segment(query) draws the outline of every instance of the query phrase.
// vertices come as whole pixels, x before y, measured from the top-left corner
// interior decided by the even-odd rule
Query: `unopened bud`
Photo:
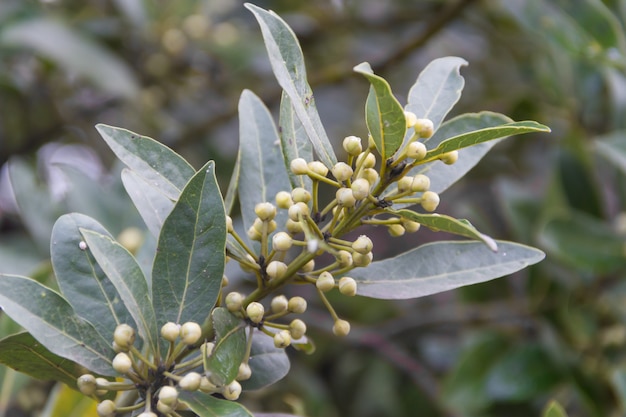
[[[420,228],[421,227],[420,223],[406,219],[402,219],[402,225],[406,231],[406,232],[411,233],[417,232]]]
[[[247,231],[247,235],[251,241],[261,241],[262,239],[262,235],[260,231],[253,225]],[[257,218],[255,221],[258,220]]]
[[[286,264],[280,261],[271,261],[266,268],[266,272],[268,276],[272,279],[282,278],[285,274],[288,268]]]
[[[172,322],[168,322],[163,325],[161,329],[161,336],[166,340],[170,342],[174,342],[179,336],[180,332],[180,326],[177,324]]]
[[[423,174],[419,174],[414,177],[413,176],[413,181],[411,185],[411,191],[416,192],[420,192],[427,191],[430,187],[430,178],[427,176]]]
[[[277,193],[275,198],[277,206],[282,209],[288,209],[293,203],[293,201],[289,192],[283,191],[281,191]]]
[[[413,177],[409,176],[404,176],[397,181],[398,193],[403,193],[411,190],[411,185],[413,181]]]
[[[289,329],[292,338],[297,340],[304,336],[304,333],[305,335],[307,329],[306,325],[303,320],[298,319],[294,319],[289,325]]]
[[[352,192],[353,196],[356,200],[362,200],[369,195],[370,184],[367,180],[363,178],[359,178],[352,182],[351,187]]]
[[[232,219],[230,216],[226,216],[226,224],[227,232],[229,233],[233,233],[233,224]]]
[[[344,138],[343,143],[343,147],[346,152],[350,155],[355,156],[359,155],[362,151],[362,141],[360,137],[354,136],[349,136]]]
[[[165,386],[161,387],[158,393],[158,400],[165,404],[170,406],[174,406],[178,399],[178,390],[171,386]]]
[[[305,273],[313,271],[315,267],[315,261],[312,259],[309,261],[301,267],[301,272],[303,272]]]
[[[338,181],[342,182],[347,180],[352,177],[353,173],[353,169],[347,164],[343,162],[339,162],[334,165],[331,171],[333,175]]]
[[[336,197],[338,205],[342,207],[354,207],[356,203],[356,200],[351,189],[347,188],[339,188],[336,192]]]
[[[278,232],[273,236],[272,241],[272,246],[274,250],[279,251],[287,251],[292,247],[293,243],[293,239],[288,233],[284,232]]]
[[[362,168],[372,168],[374,167],[376,163],[376,159],[375,155],[370,152],[366,153],[361,153],[357,158],[357,166],[362,164]]]
[[[292,172],[296,175],[304,175],[308,173],[308,165],[305,159],[301,158],[296,158],[290,162],[290,168]]]
[[[202,330],[199,324],[194,322],[186,322],[181,326],[180,331],[180,335],[182,342],[188,345],[192,345],[196,343],[200,338],[202,334]]]
[[[311,199],[312,198],[311,193],[307,190],[301,187],[297,187],[293,189],[291,193],[291,197],[294,203],[302,202],[303,203],[308,203]]]
[[[288,306],[288,302],[287,298],[283,295],[280,295],[273,298],[270,305],[272,313],[280,313],[287,310]]]
[[[305,299],[299,296],[296,296],[291,298],[288,302],[288,309],[289,311],[297,314],[301,314],[305,312],[307,307],[307,303]]]
[[[108,400],[104,400],[97,405],[97,413],[99,417],[111,417],[115,415],[116,410],[116,406],[114,402],[110,400],[106,399]]]
[[[389,225],[387,229],[389,234],[393,237],[399,237],[405,234],[405,228],[400,224],[391,224],[393,225]]]
[[[410,127],[414,126],[418,119],[415,113],[408,111],[404,111],[404,114],[406,122],[406,128],[410,128]]]
[[[326,271],[323,271],[319,276],[316,281],[316,286],[319,290],[323,292],[327,292],[333,289],[335,285],[335,281],[333,275]]]
[[[200,374],[195,372],[189,372],[179,381],[179,385],[182,390],[189,391],[195,391],[199,389],[201,382],[201,378],[202,378]]]
[[[290,219],[295,222],[298,221],[300,216],[304,217],[308,216],[310,211],[309,210],[308,205],[303,202],[297,202],[289,208],[288,213]]]
[[[276,213],[276,207],[272,204],[268,202],[263,202],[265,203],[260,203],[255,206],[255,213],[258,217],[260,219],[264,221],[271,220],[275,217]]]
[[[437,193],[430,191],[425,191],[422,195],[420,204],[425,210],[431,212],[435,211],[439,204],[440,200],[439,196]]]
[[[259,323],[262,321],[264,314],[264,309],[263,305],[257,302],[251,302],[246,308],[246,313],[249,319],[254,323]]]
[[[418,119],[414,127],[415,132],[422,138],[429,138],[433,135],[434,131],[434,126],[431,120],[427,119]]]
[[[222,394],[227,400],[229,400],[234,401],[238,399],[241,393],[242,389],[241,385],[236,380],[231,382],[231,383],[224,387]]]
[[[114,358],[112,362],[112,366],[115,371],[123,375],[129,372],[132,367],[132,362],[128,354],[124,352],[119,352]]]
[[[287,219],[286,226],[287,231],[291,234],[295,235],[302,232],[303,230],[301,223],[298,221],[294,221],[290,219]]]
[[[361,254],[366,254],[372,251],[373,247],[373,243],[370,238],[365,235],[360,235],[352,244],[352,248],[357,252]]]
[[[120,324],[115,329],[113,337],[114,341],[119,348],[127,350],[134,344],[135,338],[135,330],[127,324]]]
[[[443,162],[448,165],[454,164],[458,159],[459,154],[457,150],[455,150],[442,154],[439,159]]]
[[[250,367],[248,363],[246,362],[242,362],[239,366],[237,375],[236,380],[241,381],[247,380],[250,379],[252,372]]]
[[[377,183],[379,178],[379,174],[375,169],[371,168],[366,168],[368,169],[362,169],[359,173],[358,177],[367,180],[370,185],[375,184]]]
[[[363,267],[367,266],[371,263],[373,259],[373,255],[372,252],[366,253],[368,254],[363,254],[356,252],[352,254],[353,261],[353,265],[356,267]]]
[[[314,173],[320,176],[325,177],[328,173],[328,169],[322,162],[318,161],[312,161],[308,163],[308,165],[309,171]]]
[[[291,344],[291,335],[289,331],[287,330],[282,330],[275,334],[273,338],[275,347],[278,348],[285,348]]]
[[[345,336],[349,334],[350,330],[350,323],[345,320],[339,319],[335,321],[335,322],[332,329],[333,333],[337,336]]]
[[[351,266],[353,262],[351,253],[345,250],[340,250],[337,255],[336,259],[339,264],[339,266],[343,268]]]
[[[242,294],[237,292],[231,292],[226,295],[225,301],[226,307],[229,311],[234,312],[240,311],[242,304],[244,298]]]
[[[96,379],[94,375],[89,374],[85,374],[80,376],[77,380],[77,386],[81,393],[87,396],[91,396],[96,393],[97,386]]]
[[[408,157],[417,161],[423,160],[427,153],[427,149],[424,143],[418,141],[414,141],[409,144],[406,151]]]
[[[338,286],[339,290],[343,295],[350,296],[355,296],[357,291],[357,283],[353,278],[349,277],[343,277],[339,279]]]

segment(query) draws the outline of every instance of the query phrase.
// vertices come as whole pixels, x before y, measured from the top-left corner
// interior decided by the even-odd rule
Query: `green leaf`
[[[215,385],[222,386],[228,384],[234,380],[237,375],[239,367],[244,358],[246,349],[246,344],[245,323],[224,308],[220,307],[213,310],[212,316],[213,322],[213,327],[216,333],[215,346],[211,355],[207,361],[207,370],[210,371],[210,379]]]
[[[241,157],[239,153],[238,153],[233,170],[226,193],[224,200],[224,206],[226,215],[231,215],[235,202],[236,196],[237,196],[240,178],[241,164]]]
[[[179,400],[190,407],[190,409],[200,417],[253,417],[255,416],[239,403],[227,400],[219,399],[210,395],[197,391],[193,392],[185,391],[181,391],[179,395]]]
[[[307,80],[303,54],[295,34],[285,21],[272,11],[268,11],[246,2],[245,6],[253,13],[259,24],[262,32],[271,65],[277,80],[291,100],[294,110],[315,150],[320,161],[330,168],[338,162],[331,144],[324,129],[315,106],[313,94]]]
[[[152,294],[159,328],[167,322],[181,323],[192,321],[202,324],[208,316],[217,299],[221,286],[225,259],[226,223],[223,202],[215,176],[214,162],[210,161],[191,179],[182,192],[174,208],[163,225],[159,239],[152,274]]]
[[[296,175],[292,173],[289,167],[292,160],[298,158],[303,158],[308,162],[313,161],[313,150],[310,142],[302,124],[296,115],[291,101],[288,95],[283,90],[280,105],[279,128],[279,132],[285,164],[289,178],[293,188],[301,187],[309,191],[312,189],[312,181],[307,175]]]
[[[150,296],[146,279],[141,269],[132,255],[121,245],[110,237],[91,230],[81,228],[80,231],[90,251],[103,271],[115,287],[122,301],[135,323],[139,334],[143,340],[150,348],[152,352],[158,352],[157,345],[158,330],[156,324],[155,314]],[[131,325],[133,323],[125,323]]]
[[[33,337],[30,333],[24,332],[8,336],[0,340],[0,364],[7,366],[20,372],[42,380],[51,380],[60,381],[76,389],[76,381],[78,377],[84,373],[84,369],[79,365],[72,361],[54,354],[47,349]]]
[[[2,310],[31,334],[52,353],[75,362],[94,372],[107,376],[117,375],[111,365],[111,359],[115,354],[110,345],[110,341],[103,338],[92,325],[75,314],[70,304],[59,294],[29,278],[12,275],[0,274],[0,306]]]
[[[447,114],[459,100],[464,86],[464,79],[460,74],[460,68],[467,65],[467,61],[461,58],[451,56],[436,59],[429,63],[419,75],[415,83],[409,91],[408,102],[405,109],[414,113],[417,117],[430,119],[433,123],[436,132]]]
[[[421,297],[473,284],[487,281],[513,273],[542,260],[546,256],[540,250],[520,244],[502,241],[498,241],[498,252],[494,253],[481,243],[471,242],[444,241],[426,244],[392,258],[374,262],[367,267],[354,269],[350,274],[358,283],[358,295],[384,299],[405,299]]]
[[[535,132],[551,132],[548,127],[533,121],[523,121],[519,122],[515,122],[493,127],[484,128],[479,130],[458,135],[443,141],[434,149],[429,150],[425,158],[425,161],[433,160],[446,153],[455,150],[461,149],[492,140],[499,139],[514,135]]]
[[[69,301],[77,315],[92,323],[95,328],[105,340],[111,339],[117,325],[124,323],[131,323],[132,317],[122,302],[115,287],[100,268],[90,252],[79,248],[79,244],[83,239],[80,229],[89,229],[113,239],[103,226],[89,217],[75,213],[61,216],[55,224],[52,232],[51,259],[54,272],[62,294]]]
[[[567,417],[567,414],[565,410],[557,401],[553,400],[545,407],[545,408],[542,414],[542,417]]]
[[[248,90],[244,90],[241,96],[239,104],[240,136],[239,154],[241,163],[240,168],[238,192],[243,222],[246,230],[253,225],[256,215],[254,211],[256,204],[263,202],[274,202],[276,193],[280,191],[290,191],[291,187],[286,170],[277,131],[269,111],[258,97]],[[275,219],[279,227],[285,224],[287,219],[287,211],[279,210]]]
[[[286,376],[290,368],[290,361],[284,349],[276,348],[274,345],[273,338],[259,331],[255,331],[252,336],[252,344],[249,363],[252,373],[250,379],[241,382],[244,390],[256,390],[274,384]]]
[[[387,209],[386,211],[397,215],[403,218],[415,221],[421,224],[437,231],[442,231],[482,241],[494,252],[498,250],[496,242],[490,237],[481,233],[470,224],[467,220],[454,218],[449,216],[437,214],[422,214],[407,210],[399,210]]]
[[[177,200],[180,193],[189,179],[196,173],[193,167],[182,157],[166,146],[148,137],[139,135],[127,130],[102,124],[98,124],[96,128],[107,144],[121,161],[142,178],[159,189],[172,200]]]
[[[374,74],[369,63],[364,62],[354,67],[354,71],[361,74],[366,77],[371,84],[370,90],[366,102],[366,120],[369,131],[379,152],[384,160],[392,156],[402,144],[406,131],[406,121],[403,108],[393,94],[389,85],[386,80],[381,77]]]
[[[617,167],[622,173],[626,175],[626,132],[622,131],[618,131],[599,138],[593,143],[595,151]]]
[[[133,73],[127,64],[101,45],[89,39],[86,35],[71,28],[62,22],[51,18],[44,17],[23,20],[6,27],[0,34],[0,43],[5,45],[31,49],[55,63],[71,74],[75,74],[88,80],[103,90],[112,95],[125,98],[133,98],[138,91],[138,85]]]

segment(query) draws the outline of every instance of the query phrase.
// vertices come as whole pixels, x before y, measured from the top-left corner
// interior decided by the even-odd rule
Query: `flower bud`
[[[288,268],[286,264],[280,261],[271,261],[266,268],[266,272],[268,276],[272,279],[280,278],[284,276]]]
[[[406,231],[406,232],[411,233],[417,232],[420,228],[422,226],[418,222],[406,219],[402,219],[402,225]]]
[[[309,171],[314,173],[320,176],[325,177],[328,173],[328,169],[322,162],[318,161],[312,161],[308,163],[308,165]]]
[[[139,228],[135,227],[127,227],[121,232],[117,238],[118,243],[125,247],[129,252],[135,254],[141,246],[144,240],[144,236],[142,232]]]
[[[353,169],[347,164],[343,162],[339,162],[334,165],[331,171],[336,180],[342,182],[347,180],[352,177],[353,173]]]
[[[226,224],[227,232],[229,233],[233,233],[233,224],[232,219],[230,216],[226,216]]]
[[[339,279],[338,286],[339,290],[343,295],[350,296],[355,296],[357,291],[357,283],[353,278],[349,277],[343,277]]]
[[[96,393],[97,396],[102,396],[108,393],[109,381],[104,378],[100,377],[97,378],[96,379],[96,384],[97,388]]]
[[[289,311],[297,314],[301,314],[305,312],[307,307],[307,303],[305,299],[299,296],[296,296],[291,298],[288,302],[288,309]]]
[[[361,153],[357,158],[357,163],[356,161],[357,166],[361,165],[363,169],[364,168],[372,168],[374,167],[376,163],[376,159],[375,155],[370,152],[366,153]]]
[[[264,309],[263,305],[257,302],[251,302],[246,308],[246,313],[249,319],[254,323],[259,323],[262,321],[264,314]]]
[[[215,347],[215,343],[211,342],[205,342],[207,343],[203,343],[200,347],[200,349],[203,355],[207,357],[210,357],[213,352],[213,350]]]
[[[264,202],[256,205],[255,208],[255,213],[261,221],[271,220],[275,217],[276,213],[276,207],[272,204],[268,202]]]
[[[362,141],[360,137],[354,136],[346,136],[343,141],[343,147],[346,152],[350,155],[355,156],[359,155],[362,151]]]
[[[97,405],[97,413],[99,417],[111,417],[115,415],[116,410],[116,406],[114,402],[110,400],[106,399],[108,400],[104,400]]]
[[[239,366],[237,375],[236,380],[241,381],[248,380],[251,376],[252,372],[250,367],[248,363],[246,362],[242,362]]]
[[[278,232],[273,236],[272,241],[272,246],[274,250],[279,251],[287,251],[292,247],[293,243],[293,239],[288,233],[284,232]]]
[[[186,322],[181,326],[180,331],[180,336],[182,341],[187,345],[192,345],[196,343],[200,338],[202,334],[202,330],[199,324],[194,322]]]
[[[277,193],[275,198],[277,206],[282,209],[288,209],[293,203],[292,198],[290,193],[286,191],[281,191]]]
[[[149,411],[145,411],[141,413],[136,417],[159,417],[153,412]]]
[[[96,379],[93,375],[89,374],[85,374],[80,376],[77,380],[77,386],[80,392],[87,396],[91,396],[96,393],[97,386]]]
[[[332,329],[333,333],[337,336],[347,336],[350,331],[350,323],[345,320],[339,319],[335,321],[335,322]]]
[[[306,160],[302,158],[296,158],[290,162],[290,168],[292,172],[296,175],[304,175],[308,173],[308,166]]]
[[[387,229],[389,234],[393,237],[399,237],[405,234],[405,228],[400,224],[391,224],[393,225],[389,225]]]
[[[352,254],[353,261],[353,265],[356,267],[363,267],[367,266],[371,263],[373,259],[373,255],[372,252],[366,253],[368,254],[363,254],[356,252]]]
[[[115,371],[123,375],[129,372],[132,367],[132,362],[129,356],[124,352],[119,352],[114,358],[112,362],[112,366]]]
[[[229,293],[228,293],[225,299],[226,308],[231,312],[236,312],[241,310],[242,304],[244,298],[242,294],[237,292],[231,292]]]
[[[353,262],[351,253],[345,250],[340,250],[337,255],[336,259],[339,264],[339,266],[343,268],[347,267],[352,266]]]
[[[113,337],[114,341],[119,348],[127,350],[134,344],[135,338],[135,330],[127,324],[120,324],[115,329]]]
[[[173,409],[171,406],[166,404],[159,400],[157,403],[156,407],[159,412],[165,415],[169,415],[172,413]]]
[[[448,165],[454,164],[458,159],[459,154],[457,150],[455,150],[442,154],[439,159],[443,162]]]
[[[247,235],[251,241],[261,241],[262,239],[262,235],[260,231],[253,224],[247,231]],[[257,219],[256,220],[255,218],[255,224]]]
[[[414,177],[413,176],[413,181],[411,185],[411,191],[416,192],[420,192],[427,191],[430,187],[430,178],[427,176],[423,174],[419,174]]]
[[[425,158],[427,153],[427,149],[424,143],[417,141],[415,141],[408,144],[406,152],[408,157],[415,160],[419,161]]]
[[[163,325],[161,329],[161,336],[166,340],[170,342],[174,342],[179,336],[180,332],[180,326],[177,324],[172,322],[168,322]]]
[[[354,207],[356,203],[356,200],[353,194],[351,189],[347,188],[339,188],[336,192],[336,197],[338,205],[342,207]]]
[[[177,403],[178,397],[178,391],[175,387],[169,386],[164,386],[159,389],[158,396],[158,400],[162,402],[162,403],[166,405],[173,406]]]
[[[199,390],[204,393],[214,393],[219,391],[219,388],[214,384],[205,376],[204,375],[201,379],[200,387]]]
[[[431,120],[427,119],[418,119],[414,127],[415,132],[422,138],[429,138],[433,135],[434,131],[434,126]]]
[[[225,275],[222,276],[221,287],[223,288],[229,285],[229,280],[227,276]]]
[[[406,122],[406,127],[407,129],[413,126],[414,126],[418,119],[415,113],[408,111],[404,111],[404,114]]]
[[[301,223],[298,221],[294,221],[290,219],[287,219],[286,226],[287,231],[291,234],[295,235],[302,232],[303,230]]]
[[[379,178],[379,174],[375,169],[371,168],[366,168],[368,169],[363,169],[359,172],[358,177],[358,178],[362,178],[368,181],[369,184],[372,185],[377,183]]]
[[[299,221],[299,216],[305,217],[309,215],[309,209],[307,205],[303,202],[297,202],[289,208],[288,213],[290,219],[295,222]]]
[[[373,244],[370,238],[365,235],[360,235],[352,244],[352,248],[357,252],[361,254],[366,254],[372,251],[373,247]]]
[[[275,347],[278,348],[285,348],[291,344],[291,335],[289,331],[287,330],[282,330],[275,334],[273,338]]]
[[[273,298],[270,305],[272,313],[280,313],[287,310],[288,306],[288,301],[285,295],[280,295]]]
[[[421,201],[421,205],[426,211],[433,212],[437,207],[439,205],[440,199],[438,194],[431,191],[427,191],[422,194]]]
[[[180,380],[178,384],[182,390],[189,391],[195,391],[199,389],[201,382],[201,378],[202,378],[200,374],[195,372],[189,372]]]
[[[311,193],[307,190],[301,187],[297,187],[293,189],[291,193],[291,197],[294,203],[302,202],[303,203],[308,203],[311,199],[312,198]]]
[[[315,261],[312,259],[309,261],[301,267],[301,272],[303,272],[305,273],[313,271],[315,267]]]
[[[316,281],[316,286],[319,290],[323,292],[327,292],[333,289],[335,285],[335,281],[333,275],[326,271],[323,271],[319,276]]]
[[[403,193],[407,192],[411,190],[411,185],[413,181],[413,177],[409,176],[404,176],[397,181],[398,193]]]
[[[306,325],[303,320],[298,319],[294,319],[289,325],[289,331],[291,335],[292,338],[297,340],[304,336],[304,333],[305,335],[307,329]]]
[[[231,382],[231,383],[224,387],[222,394],[227,400],[229,400],[234,401],[238,399],[241,393],[242,389],[241,385],[236,380]]]
[[[363,200],[368,196],[370,188],[370,184],[365,178],[359,178],[352,182],[351,187],[352,192],[353,196],[356,200]]]

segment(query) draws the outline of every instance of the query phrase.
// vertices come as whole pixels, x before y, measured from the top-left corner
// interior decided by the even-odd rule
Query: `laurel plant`
[[[333,320],[331,330],[338,338],[350,333],[349,319],[338,315],[326,294],[335,291],[349,298],[356,295],[388,299],[415,298],[503,276],[540,261],[544,255],[537,249],[514,243],[497,241],[479,232],[468,221],[437,213],[441,193],[470,170],[497,141],[512,135],[550,130],[533,121],[515,122],[503,115],[487,112],[462,115],[443,122],[446,115],[459,98],[464,82],[458,71],[467,62],[455,56],[437,59],[424,69],[409,92],[405,107],[395,98],[388,83],[363,62],[353,69],[371,84],[364,111],[368,137],[346,135],[337,154],[324,130],[306,76],[302,53],[293,32],[278,15],[248,4],[260,25],[274,73],[283,91],[278,129],[263,102],[250,91],[243,91],[239,104],[240,148],[231,182],[223,197],[216,180],[214,161],[196,170],[177,153],[156,141],[121,128],[100,125],[96,128],[117,157],[128,167],[122,173],[123,184],[157,243],[152,268],[143,268],[133,255],[133,248],[120,243],[94,219],[72,212],[59,218],[52,231],[51,256],[58,292],[26,276],[0,275],[0,306],[26,330],[0,341],[29,347],[18,356],[2,359],[23,372],[50,375],[98,401],[98,415],[176,416],[192,413],[201,416],[252,416],[237,400],[243,391],[262,388],[286,376],[290,365],[284,349],[313,350],[313,342],[307,338],[307,298],[287,295],[286,286],[309,284]],[[442,241],[419,246],[391,259],[377,259],[375,242],[363,232],[363,226],[385,228],[393,238],[425,228],[455,234],[471,240]],[[242,294],[224,274],[226,262],[238,263],[253,284],[253,290]],[[242,228],[230,217],[237,198],[241,212]]]

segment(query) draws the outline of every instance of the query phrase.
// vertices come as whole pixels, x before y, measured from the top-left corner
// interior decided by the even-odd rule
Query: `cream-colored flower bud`
[[[293,189],[291,193],[291,197],[294,203],[300,203],[298,202],[307,203],[312,199],[311,193],[307,190],[301,187],[297,187]]]
[[[318,161],[312,161],[308,163],[308,165],[309,171],[321,176],[324,177],[328,174],[328,169],[322,162]]]
[[[427,191],[430,187],[430,178],[427,176],[423,174],[419,174],[414,177],[413,176],[413,181],[411,185],[411,191],[416,192],[420,192]]]
[[[352,248],[357,252],[361,254],[366,254],[372,251],[373,247],[373,243],[370,238],[365,235],[360,235],[352,244]]]
[[[233,233],[233,224],[232,219],[230,216],[226,216],[226,224],[227,232],[229,233]]]
[[[124,352],[119,352],[114,358],[112,362],[112,366],[115,371],[123,375],[127,374],[132,368],[132,362],[128,354]]]
[[[352,182],[351,187],[352,193],[354,198],[359,201],[365,199],[369,194],[370,187],[370,183],[366,179],[362,178],[359,178]]]
[[[285,274],[287,270],[288,266],[284,262],[278,261],[271,261],[266,268],[266,272],[270,279],[275,279],[282,278]]]
[[[366,169],[362,169],[359,173],[358,177],[361,178],[366,179],[370,185],[376,184],[378,182],[379,176],[379,172],[372,168],[368,168]]]
[[[343,141],[343,147],[346,152],[350,155],[355,156],[359,155],[362,151],[362,139],[356,136],[346,136]]]
[[[247,235],[251,241],[261,241],[262,239],[262,233],[257,229],[257,225],[253,224],[247,231]],[[259,220],[260,219],[255,219],[255,224],[257,220]]]
[[[226,295],[225,302],[226,307],[229,311],[234,312],[240,311],[242,304],[244,298],[242,294],[237,292],[231,292]]]
[[[274,219],[276,212],[276,207],[272,204],[268,202],[264,202],[256,205],[255,208],[255,213],[259,219],[265,221]]]
[[[422,138],[429,138],[433,135],[434,131],[434,126],[431,120],[427,119],[418,119],[414,127],[415,132]]]
[[[415,141],[410,143],[407,147],[407,155],[408,157],[417,161],[423,160],[427,153],[427,149],[424,143],[417,141]]]
[[[204,375],[201,379],[200,387],[199,390],[204,393],[214,393],[219,391],[219,388],[214,384],[205,376]]]
[[[306,203],[302,202],[297,202],[289,208],[288,213],[289,218],[293,221],[299,221],[300,216],[304,217],[308,216],[310,211],[309,208]]]
[[[271,220],[267,222],[267,233],[271,233],[275,231],[277,228],[277,223],[275,220]]]
[[[242,381],[250,379],[252,372],[250,367],[248,363],[247,362],[243,362],[239,365],[238,372],[238,373],[235,380]]]
[[[170,415],[174,409],[172,406],[168,405],[163,402],[159,400],[157,403],[156,407],[159,412],[164,415]]]
[[[254,272],[257,270],[253,267],[249,266],[250,265],[256,265],[257,263],[253,256],[247,253],[246,258],[248,262],[247,264],[241,263],[239,264],[241,269],[245,272]]]
[[[287,251],[292,247],[293,243],[293,239],[288,233],[284,232],[278,232],[273,236],[272,241],[272,246],[274,250],[279,251]]]
[[[405,228],[400,224],[391,224],[393,225],[389,225],[387,229],[389,234],[393,237],[399,237],[405,234]]]
[[[282,330],[277,333],[273,336],[274,346],[277,348],[285,348],[291,344],[291,335],[289,331],[287,330]]]
[[[335,281],[333,275],[326,271],[323,271],[319,276],[316,281],[316,286],[319,290],[323,292],[327,292],[333,289],[335,285]]]
[[[192,345],[196,343],[200,338],[202,334],[202,330],[199,324],[194,322],[186,322],[181,326],[180,331],[180,337],[183,343],[187,345]]]
[[[350,330],[350,323],[345,320],[339,319],[335,321],[335,322],[332,329],[333,333],[337,336],[345,336],[349,334]]]
[[[286,228],[289,233],[293,235],[295,235],[302,232],[303,230],[301,223],[298,221],[294,221],[290,219],[288,219],[286,223]]]
[[[305,159],[301,158],[296,158],[290,162],[290,168],[292,172],[296,175],[303,175],[308,174],[308,169],[309,171],[308,165]]]
[[[401,193],[407,192],[411,190],[411,185],[413,181],[413,177],[409,176],[404,176],[397,181],[398,192]]]
[[[421,206],[427,211],[431,212],[435,211],[438,206],[440,202],[439,194],[431,191],[427,191],[422,194],[421,201]]]
[[[342,207],[354,207],[356,203],[356,200],[350,188],[339,188],[336,192],[336,197],[338,205]]]
[[[349,296],[355,296],[357,292],[357,282],[353,278],[349,277],[343,277],[339,279],[338,284],[339,291],[344,295]]]
[[[257,302],[251,302],[246,308],[246,313],[249,319],[254,323],[259,323],[262,321],[265,312],[262,304]]]
[[[289,326],[289,330],[293,339],[299,339],[305,335],[307,328],[306,324],[302,320],[298,319],[294,319],[290,324]]]
[[[116,327],[114,332],[113,339],[117,346],[121,349],[125,349],[126,351],[134,344],[135,338],[135,330],[130,326],[126,324],[121,324]]]
[[[360,165],[364,168],[372,168],[375,166],[376,162],[376,158],[374,154],[370,152],[366,153],[365,152],[358,155],[357,160],[357,166]]]
[[[458,159],[459,154],[457,150],[455,150],[442,154],[439,159],[443,162],[448,165],[451,165],[455,163]]]
[[[281,191],[277,193],[275,198],[277,206],[282,209],[288,209],[292,204],[293,206],[293,201],[290,193],[286,191]]]
[[[288,301],[285,295],[280,295],[273,298],[270,305],[271,311],[274,313],[281,313],[287,310],[288,306]]]
[[[331,171],[336,180],[342,182],[347,180],[351,178],[353,174],[353,169],[347,164],[343,162],[339,162],[334,165]]]
[[[410,220],[406,219],[402,219],[402,225],[406,231],[406,232],[411,233],[417,232],[420,228],[421,224],[415,221]]]
[[[404,114],[406,122],[406,127],[407,129],[413,126],[414,126],[418,119],[415,113],[408,111],[404,111]]]
[[[101,402],[97,405],[97,413],[99,417],[111,417],[115,415],[116,410],[116,406],[114,402],[108,399]]]
[[[106,379],[101,377],[97,377],[99,378],[96,378],[96,384],[97,388],[96,393],[97,396],[102,396],[107,394],[109,390],[109,381]]]
[[[194,372],[189,372],[180,380],[178,384],[182,390],[189,391],[195,391],[200,388],[201,380],[202,376],[198,373]]]
[[[297,314],[301,314],[305,312],[307,308],[307,303],[305,299],[299,296],[296,296],[289,299],[288,304],[288,309],[289,311]]]
[[[180,327],[178,324],[171,322],[166,322],[162,327],[160,332],[162,337],[166,340],[170,342],[174,342],[179,336],[180,332]]]
[[[94,375],[89,374],[85,374],[80,376],[77,380],[77,387],[79,388],[80,392],[87,396],[91,396],[96,393],[97,387],[96,379]]]
[[[353,265],[356,267],[363,267],[367,266],[371,263],[373,259],[373,255],[372,252],[366,253],[368,254],[363,254],[356,252],[352,254],[353,261]]]
[[[203,343],[200,347],[200,349],[203,355],[207,357],[210,357],[215,347],[215,343],[211,342],[205,342],[207,343]]]
[[[301,272],[307,273],[313,271],[315,268],[315,261],[312,259],[309,261],[301,267]]]
[[[118,243],[125,247],[130,253],[136,254],[139,249],[144,241],[144,234],[139,228],[135,227],[127,227],[121,232],[117,238]]]
[[[141,413],[136,417],[159,417],[153,412],[149,411],[145,411]]]
[[[175,387],[169,386],[164,386],[159,389],[158,396],[158,400],[165,404],[165,405],[174,406],[176,405],[178,398],[178,391]]]
[[[240,383],[235,380],[231,382],[231,383],[224,387],[222,394],[223,395],[225,399],[229,400],[234,401],[238,399],[242,391],[242,387],[241,387]]]
[[[352,266],[353,262],[352,258],[352,254],[348,251],[344,250],[340,250],[337,255],[336,259],[339,264],[339,266],[343,268],[347,267]]]
[[[221,287],[223,288],[229,285],[229,280],[227,276],[225,275],[222,276]]]

